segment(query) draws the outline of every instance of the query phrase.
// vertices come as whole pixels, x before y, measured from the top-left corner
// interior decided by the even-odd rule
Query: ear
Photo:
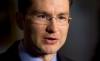
[[[24,15],[21,13],[17,12],[16,15],[16,19],[17,25],[22,31],[24,28]]]

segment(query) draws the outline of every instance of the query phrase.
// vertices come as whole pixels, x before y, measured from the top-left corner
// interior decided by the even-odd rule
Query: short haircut
[[[27,13],[27,9],[31,6],[32,3],[30,2],[33,0],[18,0],[18,11],[23,14],[26,14]],[[70,6],[70,8],[72,4],[72,0],[69,0]]]

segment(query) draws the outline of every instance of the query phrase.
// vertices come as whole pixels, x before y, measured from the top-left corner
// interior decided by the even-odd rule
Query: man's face
[[[26,15],[25,16],[24,29],[24,33],[25,37],[24,37],[26,41],[25,40],[25,45],[32,49],[34,46],[32,45],[34,45],[40,49],[43,53],[56,53],[62,46],[65,42],[67,36],[69,25],[68,21],[69,13],[69,1],[67,0],[32,0],[32,5],[28,10]]]

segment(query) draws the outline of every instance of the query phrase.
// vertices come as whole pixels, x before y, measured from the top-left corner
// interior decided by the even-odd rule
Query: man
[[[12,61],[71,61],[71,60],[67,58],[60,54],[59,50],[64,44],[67,36],[69,25],[69,18],[70,20],[69,14],[70,4],[70,0],[19,0],[18,3],[19,13],[17,15],[18,18],[17,19],[18,26],[24,31],[24,39],[19,42],[15,44],[10,48],[8,49],[8,53],[4,53],[3,57],[5,57],[5,54],[7,58],[5,59]]]

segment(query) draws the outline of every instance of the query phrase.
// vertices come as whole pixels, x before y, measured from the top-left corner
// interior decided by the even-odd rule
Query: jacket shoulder
[[[74,61],[74,60],[66,56],[61,52],[58,52],[57,58],[58,56],[58,61]]]
[[[5,60],[12,61],[17,61],[15,60],[19,61],[18,48],[18,43],[20,42],[15,42],[12,46],[7,49],[7,51],[3,52],[5,53],[0,54],[0,61],[7,61]]]

